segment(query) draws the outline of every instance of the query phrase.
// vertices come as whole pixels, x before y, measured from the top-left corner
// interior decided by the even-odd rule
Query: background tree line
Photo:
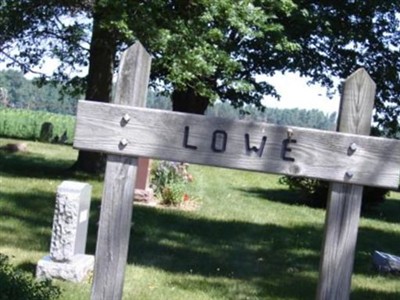
[[[325,114],[321,111],[317,109],[308,110],[295,108],[291,109],[265,108],[261,110],[254,106],[248,105],[240,109],[232,107],[229,103],[222,103],[218,102],[208,108],[206,112],[206,115],[235,119],[240,119],[258,121],[281,125],[288,125],[327,130],[335,130],[336,126],[336,120],[337,116],[336,112],[329,114]]]
[[[67,114],[74,115],[76,111],[77,101],[76,97],[65,93],[62,94],[60,85],[46,84],[39,86],[35,80],[29,80],[25,78],[21,72],[13,70],[8,70],[4,71],[0,71],[0,106],[4,106],[12,108],[21,108],[33,110],[37,110],[63,114]]]
[[[61,88],[59,85],[45,84],[38,86],[35,80],[29,80],[24,77],[22,73],[14,70],[8,70],[4,71],[0,71],[0,90],[1,88],[0,103],[4,106],[15,108],[20,108],[64,114],[75,115],[77,102],[77,98],[61,92]],[[217,102],[212,106],[208,107],[205,115],[236,119],[242,119],[266,122],[281,125],[289,125],[328,130],[335,129],[336,113],[326,114],[316,109],[311,110],[299,109],[285,109],[267,108],[261,110],[252,105],[248,105],[240,109],[233,107],[230,103],[222,102]],[[146,106],[153,108],[172,110],[172,105],[171,98],[157,94],[150,89]],[[83,99],[83,95],[79,98]]]

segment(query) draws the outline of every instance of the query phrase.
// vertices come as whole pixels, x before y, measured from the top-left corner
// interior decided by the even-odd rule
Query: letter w
[[[245,135],[246,149],[247,155],[250,155],[252,151],[256,153],[260,157],[262,156],[267,138],[266,136],[263,136],[261,142],[260,147],[258,148],[255,146],[250,147],[250,135],[246,133]]]

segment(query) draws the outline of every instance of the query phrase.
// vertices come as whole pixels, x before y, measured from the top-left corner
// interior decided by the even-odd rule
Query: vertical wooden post
[[[114,300],[122,298],[125,267],[127,259],[131,221],[137,165],[137,158],[108,155],[104,184],[98,235],[97,239],[94,274],[91,299],[96,300]],[[151,62],[151,58],[141,44],[137,42],[124,52],[121,59],[114,103],[135,106],[144,106],[146,99]]]
[[[325,224],[325,230],[319,274],[319,280],[316,299],[321,300],[344,300],[349,299],[351,286],[351,280],[361,207],[363,187],[350,184],[331,183],[329,193]],[[371,120],[375,94],[376,85],[372,80],[364,69],[359,69],[348,78],[346,79],[342,96],[339,114],[338,131],[342,132],[366,135],[370,135]],[[349,171],[343,176],[348,176],[350,181],[352,174],[351,165],[348,165]],[[353,145],[352,151],[357,151],[356,145]]]

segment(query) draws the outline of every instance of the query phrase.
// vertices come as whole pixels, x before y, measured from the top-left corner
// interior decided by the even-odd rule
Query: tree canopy
[[[399,92],[397,68],[399,63],[398,46],[399,38],[397,12],[399,7],[397,1],[324,1],[284,0],[233,1],[229,0],[166,1],[160,0],[149,1],[117,0],[78,1],[74,0],[54,1],[17,0],[2,2],[0,28],[5,33],[0,40],[0,58],[27,71],[42,63],[45,56],[59,58],[63,64],[57,71],[55,79],[70,80],[74,84],[81,83],[78,78],[70,78],[71,71],[83,65],[87,65],[92,54],[89,50],[96,24],[92,25],[86,18],[93,19],[103,33],[100,39],[112,46],[113,59],[118,52],[136,39],[140,40],[154,56],[152,77],[154,84],[170,91],[192,89],[197,94],[211,100],[219,99],[231,101],[237,108],[245,103],[253,103],[260,107],[264,94],[277,95],[273,87],[266,82],[257,81],[256,74],[273,74],[277,71],[298,71],[303,75],[311,76],[313,81],[332,87],[332,76],[346,77],[357,67],[364,66],[378,84],[378,111],[383,112],[385,101],[394,101]]]
[[[301,50],[295,53],[286,63],[286,70],[297,70],[303,75],[310,76],[314,82],[319,82],[327,86],[332,86],[332,75],[344,79],[360,67],[364,67],[368,72],[377,85],[377,94],[375,104],[375,119],[386,131],[390,135],[395,135],[399,128],[397,117],[400,111],[400,80],[399,76],[400,64],[399,40],[400,36],[399,25],[399,1],[359,1],[350,0],[346,1],[294,1],[307,12],[307,18],[295,14],[285,21],[285,32],[288,38],[299,43]]]
[[[358,67],[365,67],[377,84],[376,120],[392,134],[398,130],[397,116],[399,112],[400,84],[398,71],[400,62],[398,20],[399,1],[309,0],[192,0],[178,1],[100,0],[86,1],[66,0],[60,1],[26,0],[4,1],[0,5],[0,30],[5,33],[0,39],[0,59],[20,68],[26,72],[41,64],[46,56],[59,58],[62,63],[52,79],[86,90],[86,98],[101,101],[109,101],[111,97],[112,75],[117,65],[120,51],[138,38],[153,56],[152,75],[152,85],[160,89],[171,93],[174,110],[203,113],[210,102],[218,99],[229,102],[236,107],[252,104],[261,108],[264,95],[279,96],[271,85],[256,76],[260,74],[273,75],[276,71],[297,72],[333,90],[333,77],[345,78]],[[70,77],[71,71],[83,65],[89,65],[89,74],[86,78]]]

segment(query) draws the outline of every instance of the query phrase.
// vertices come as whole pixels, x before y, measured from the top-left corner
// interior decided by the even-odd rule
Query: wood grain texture
[[[349,133],[365,135],[369,135],[371,126],[372,116],[376,87],[376,85],[365,70],[366,69],[360,68],[346,79],[341,99],[339,112],[338,125],[338,131],[345,133]]]
[[[107,161],[101,209],[96,251],[94,275],[92,290],[92,299],[121,299],[123,287],[125,266],[126,265],[131,225],[133,197],[134,197],[134,184],[136,176],[137,164],[137,158],[109,155]]]
[[[226,120],[221,118],[210,118],[202,116],[131,107],[81,101],[78,106],[77,126],[75,134],[74,147],[79,149],[133,156],[139,156],[232,168],[325,179],[331,181],[397,188],[400,173],[400,141],[393,140],[294,127],[276,126],[264,123]],[[287,138],[288,127],[292,129],[295,142],[287,145],[292,151],[284,151],[284,142]],[[213,150],[213,136],[218,138],[215,145],[219,151],[222,146],[217,144],[226,140],[226,149],[220,152]],[[262,155],[248,148],[255,147],[260,148],[263,137],[267,137]],[[128,113],[130,117],[128,124],[121,124],[121,118]],[[349,153],[349,146],[356,142],[357,148],[354,153]],[[128,144],[124,147],[119,143],[124,138]],[[292,161],[283,159],[283,152],[286,157],[296,159]],[[346,172],[352,173],[352,177],[346,176]],[[188,131],[185,139],[185,127]],[[247,143],[246,134],[249,138]]]
[[[137,42],[124,52],[121,58],[120,65],[118,72],[118,79],[113,103],[123,105],[127,105],[143,107],[146,101],[148,86],[151,64],[151,57],[147,52],[140,42]]]
[[[321,300],[345,300],[350,298],[351,283],[360,214],[362,199],[363,187],[350,184],[331,183],[329,192],[325,224],[325,230],[320,267],[319,280],[316,299]],[[375,84],[364,69],[359,69],[346,80],[339,113],[339,120],[338,129],[343,132],[354,133],[365,135],[369,135],[370,131],[372,112],[375,94]]]
[[[98,235],[96,249],[95,265],[91,299],[96,300],[116,300],[122,298],[125,269],[127,258],[131,224],[132,208],[137,169],[137,158],[114,155],[108,155],[105,176]],[[140,43],[136,43],[124,52],[121,59],[114,103],[119,104],[143,106],[145,102],[150,71],[151,58]]]

